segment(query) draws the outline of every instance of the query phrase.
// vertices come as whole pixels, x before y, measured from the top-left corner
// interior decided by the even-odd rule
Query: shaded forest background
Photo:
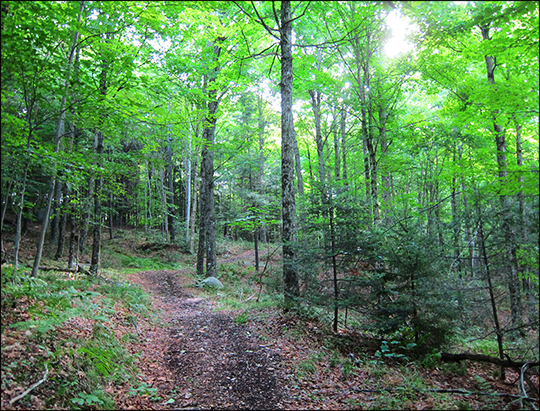
[[[426,352],[466,340],[488,345],[500,360],[538,361],[538,107],[538,2],[530,2],[200,2],[2,2],[2,263],[12,263],[16,274],[38,276],[44,243],[55,245],[54,258],[75,271],[83,262],[91,274],[99,273],[102,238],[126,227],[143,229],[149,242],[178,244],[197,256],[197,274],[218,277],[216,243],[225,238],[253,242],[257,269],[263,271],[257,252],[262,247],[276,246],[283,259],[282,273],[266,286],[281,297],[285,309],[305,310],[332,323],[334,331],[344,326],[400,342],[401,346]],[[399,12],[410,21],[412,50],[390,58],[383,50],[393,31],[387,23],[388,14]],[[33,263],[19,261],[20,242],[31,222],[41,223],[41,235]]]

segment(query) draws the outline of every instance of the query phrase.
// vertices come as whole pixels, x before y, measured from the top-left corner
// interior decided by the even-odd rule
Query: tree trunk
[[[334,176],[336,181],[339,181],[340,179],[341,164],[340,149],[338,130],[338,126],[337,119],[338,118],[334,119],[333,131],[334,137]]]
[[[321,96],[320,92],[311,90],[309,90],[309,94],[311,98],[311,102],[315,121],[315,139],[317,150],[318,165],[319,177],[319,182],[321,183],[321,187],[324,185],[325,181],[324,148],[323,145],[321,129],[321,114],[320,112]]]
[[[84,214],[80,236],[80,240],[78,248],[78,252],[84,253],[86,246],[86,240],[88,233],[89,224],[91,213],[91,204],[94,194],[95,180],[93,176],[90,176],[88,182],[88,188],[86,193],[86,197],[84,201]]]
[[[506,145],[506,136],[503,127],[497,123],[497,116],[500,110],[494,110],[492,113],[496,147],[497,151],[497,161],[499,172],[499,179],[501,187],[501,193],[500,198],[502,209],[502,225],[505,241],[506,263],[506,271],[508,274],[508,285],[510,297],[511,318],[513,326],[520,322],[522,317],[521,296],[518,271],[516,254],[515,235],[514,231],[511,225],[511,210],[510,199],[505,191],[508,180],[508,171],[506,154],[507,150]],[[496,67],[495,57],[488,55],[484,55],[485,59],[488,81],[495,87],[495,82],[494,71]],[[489,33],[490,29],[489,24],[480,27],[482,35],[483,41],[490,41]]]
[[[161,166],[159,169],[160,184],[161,202],[162,225],[164,234],[166,239],[169,239],[169,226],[168,211],[169,209],[167,201],[167,196],[165,192],[165,175],[164,177],[165,171]]]
[[[100,262],[101,240],[102,208],[101,202],[102,188],[102,175],[100,173],[95,180],[94,199],[93,237],[93,241],[91,263],[89,270],[92,274],[98,274]],[[97,168],[99,171],[102,167],[104,147],[104,137],[102,132],[97,128],[94,133],[94,151],[97,156]],[[107,94],[108,82],[108,63],[104,61],[100,77],[100,96],[104,99]],[[104,122],[102,118],[101,123]]]
[[[204,191],[206,188],[201,179],[199,197],[200,195],[199,216],[199,238],[198,247],[196,268],[197,274],[200,277],[204,276],[205,270],[204,272],[205,263],[204,265],[205,257],[206,231],[204,225],[204,207],[203,202],[206,197]]]
[[[98,176],[95,181],[94,202],[93,231],[93,241],[91,263],[89,270],[92,274],[98,274],[100,259],[101,239],[102,208],[101,201],[102,181],[102,177]],[[98,156],[98,167],[101,167],[101,157],[103,153],[104,145],[104,138],[102,133],[96,130],[94,136],[94,148],[95,152]]]
[[[259,145],[257,179],[256,185],[258,192],[261,196],[265,194],[264,180],[265,166],[265,161],[266,159],[264,154],[265,138],[265,132],[266,122],[264,117],[263,104],[262,94],[258,96],[258,135]],[[267,243],[267,228],[264,222],[263,222],[257,231],[260,239],[263,243]],[[263,219],[266,217],[263,213]],[[255,268],[258,268],[257,264]]]
[[[299,294],[299,288],[298,273],[294,263],[296,238],[296,213],[294,179],[294,167],[295,135],[292,105],[293,65],[291,39],[292,32],[291,17],[291,5],[289,0],[282,0],[281,5],[280,34],[281,56],[281,105],[282,161],[281,175],[282,179],[282,208],[283,230],[283,268],[285,305],[286,309],[294,305],[294,300]]]
[[[342,149],[342,153],[343,171],[342,176],[344,181],[346,185],[348,184],[347,165],[347,160],[346,156],[347,152],[346,140],[347,142],[346,133],[346,117],[347,113],[344,107],[341,109],[340,124],[341,141]]]
[[[74,34],[72,45],[69,50],[67,57],[67,72],[66,77],[64,80],[64,94],[61,99],[60,106],[60,111],[59,118],[57,123],[55,139],[55,148],[54,152],[58,153],[62,136],[64,132],[66,97],[70,84],[71,74],[71,70],[76,51],[79,33],[77,30]],[[57,177],[57,173],[55,169],[51,178],[50,187],[50,191],[48,197],[46,209],[46,214],[47,218],[43,222],[31,276],[35,277],[38,271],[45,239],[45,234],[47,230],[53,195]],[[84,7],[84,1],[81,1],[78,17],[78,22],[80,23]]]
[[[194,252],[195,226],[196,228],[197,205],[197,201],[198,197],[197,192],[198,192],[197,187],[197,162],[196,160],[193,166],[193,172],[194,174],[192,187],[193,185],[193,199],[191,209],[191,224],[189,244],[190,253],[193,254]]]
[[[218,62],[221,50],[219,43],[223,41],[223,38],[218,38],[214,44],[213,49],[213,61],[216,66],[207,76],[207,102],[208,112],[204,122],[203,137],[204,145],[202,150],[201,173],[201,186],[205,186],[201,193],[201,203],[203,206],[203,223],[205,238],[205,243],[204,252],[206,259],[206,277],[215,277],[217,270],[216,243],[216,226],[214,192],[214,139],[216,123],[216,113],[218,108],[217,91],[214,87],[219,69]]]
[[[65,234],[67,218],[68,211],[67,208],[67,204],[64,200],[62,207],[59,207],[58,211],[60,219],[58,231],[58,235],[57,250],[54,258],[57,260],[61,259],[63,256],[64,247],[65,239]]]
[[[52,209],[51,213],[52,219],[50,234],[51,243],[56,243],[58,240],[60,219],[61,207],[60,203],[62,195],[62,183],[58,178],[55,182],[54,193],[54,197],[52,205]],[[58,151],[62,150],[61,146]]]
[[[113,231],[113,194],[112,189],[109,194],[109,212],[108,216],[109,222],[109,238],[112,240],[114,238]]]
[[[295,163],[297,181],[298,192],[301,197],[304,194],[303,181],[301,165],[299,150],[298,144],[296,136],[296,132],[293,127],[293,133],[294,137],[292,142],[293,146]]]
[[[499,321],[497,310],[495,297],[491,277],[486,249],[485,244],[485,237],[483,231],[482,221],[480,221],[480,237],[482,249],[486,272],[486,276],[492,309],[493,318],[497,340],[499,355],[500,360],[504,360],[504,351],[502,337],[502,332]],[[505,369],[501,366],[501,380],[504,381],[505,379]]]

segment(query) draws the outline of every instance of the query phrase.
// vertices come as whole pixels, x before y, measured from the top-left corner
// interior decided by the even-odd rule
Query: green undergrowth
[[[106,270],[98,277],[51,271],[39,273],[35,278],[29,277],[29,272],[21,270],[14,276],[12,266],[3,266],[1,295],[2,307],[2,392],[13,392],[13,398],[44,374],[45,382],[15,403],[19,407],[36,408],[35,401],[43,401],[41,406],[45,408],[89,409],[115,409],[114,399],[105,390],[106,386],[132,385],[136,384],[137,369],[135,364],[138,354],[130,354],[127,348],[128,341],[132,348],[140,342],[136,325],[138,319],[153,320],[154,316],[150,309],[150,298],[139,288],[122,280],[118,271]],[[121,337],[117,336],[118,324],[131,331]]]

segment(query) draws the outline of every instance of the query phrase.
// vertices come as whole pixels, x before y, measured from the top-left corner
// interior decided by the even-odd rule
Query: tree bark
[[[205,238],[205,243],[204,252],[206,259],[205,265],[207,277],[215,277],[217,270],[216,243],[216,226],[214,192],[214,147],[215,129],[217,120],[216,115],[218,107],[217,92],[214,85],[219,71],[219,66],[218,62],[221,50],[220,42],[225,39],[219,38],[214,42],[213,49],[213,61],[216,66],[208,73],[207,77],[206,92],[208,101],[207,105],[208,111],[204,124],[203,133],[203,139],[204,143],[202,152],[201,171],[201,186],[205,186],[201,191],[201,202],[203,214],[203,223]]]
[[[283,269],[285,306],[287,310],[294,305],[295,299],[299,294],[299,288],[298,273],[294,263],[296,238],[296,211],[294,181],[294,161],[295,135],[292,105],[293,66],[291,38],[292,34],[291,13],[291,5],[289,0],[281,1],[280,24],[281,68],[281,115],[282,151],[281,155],[282,165],[281,175],[282,181],[282,208],[283,230]]]

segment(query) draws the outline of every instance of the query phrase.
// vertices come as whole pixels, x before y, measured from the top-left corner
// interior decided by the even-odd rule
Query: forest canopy
[[[510,349],[513,358],[538,359],[538,347],[525,338],[538,331],[539,3],[526,1],[438,2],[342,1],[338,2],[136,1],[6,1],[1,4],[2,103],[1,114],[2,260],[18,268],[20,241],[29,224],[40,223],[41,236],[31,274],[38,274],[44,241],[54,244],[56,258],[72,269],[81,255],[89,253],[89,273],[99,273],[102,236],[124,227],[141,228],[152,240],[179,244],[198,256],[197,271],[201,277],[218,277],[219,240],[225,238],[280,246],[283,268],[274,285],[286,309],[303,306],[331,319],[335,330],[342,324],[424,347],[442,347],[461,332],[470,336],[488,335],[497,340],[501,360]]]

